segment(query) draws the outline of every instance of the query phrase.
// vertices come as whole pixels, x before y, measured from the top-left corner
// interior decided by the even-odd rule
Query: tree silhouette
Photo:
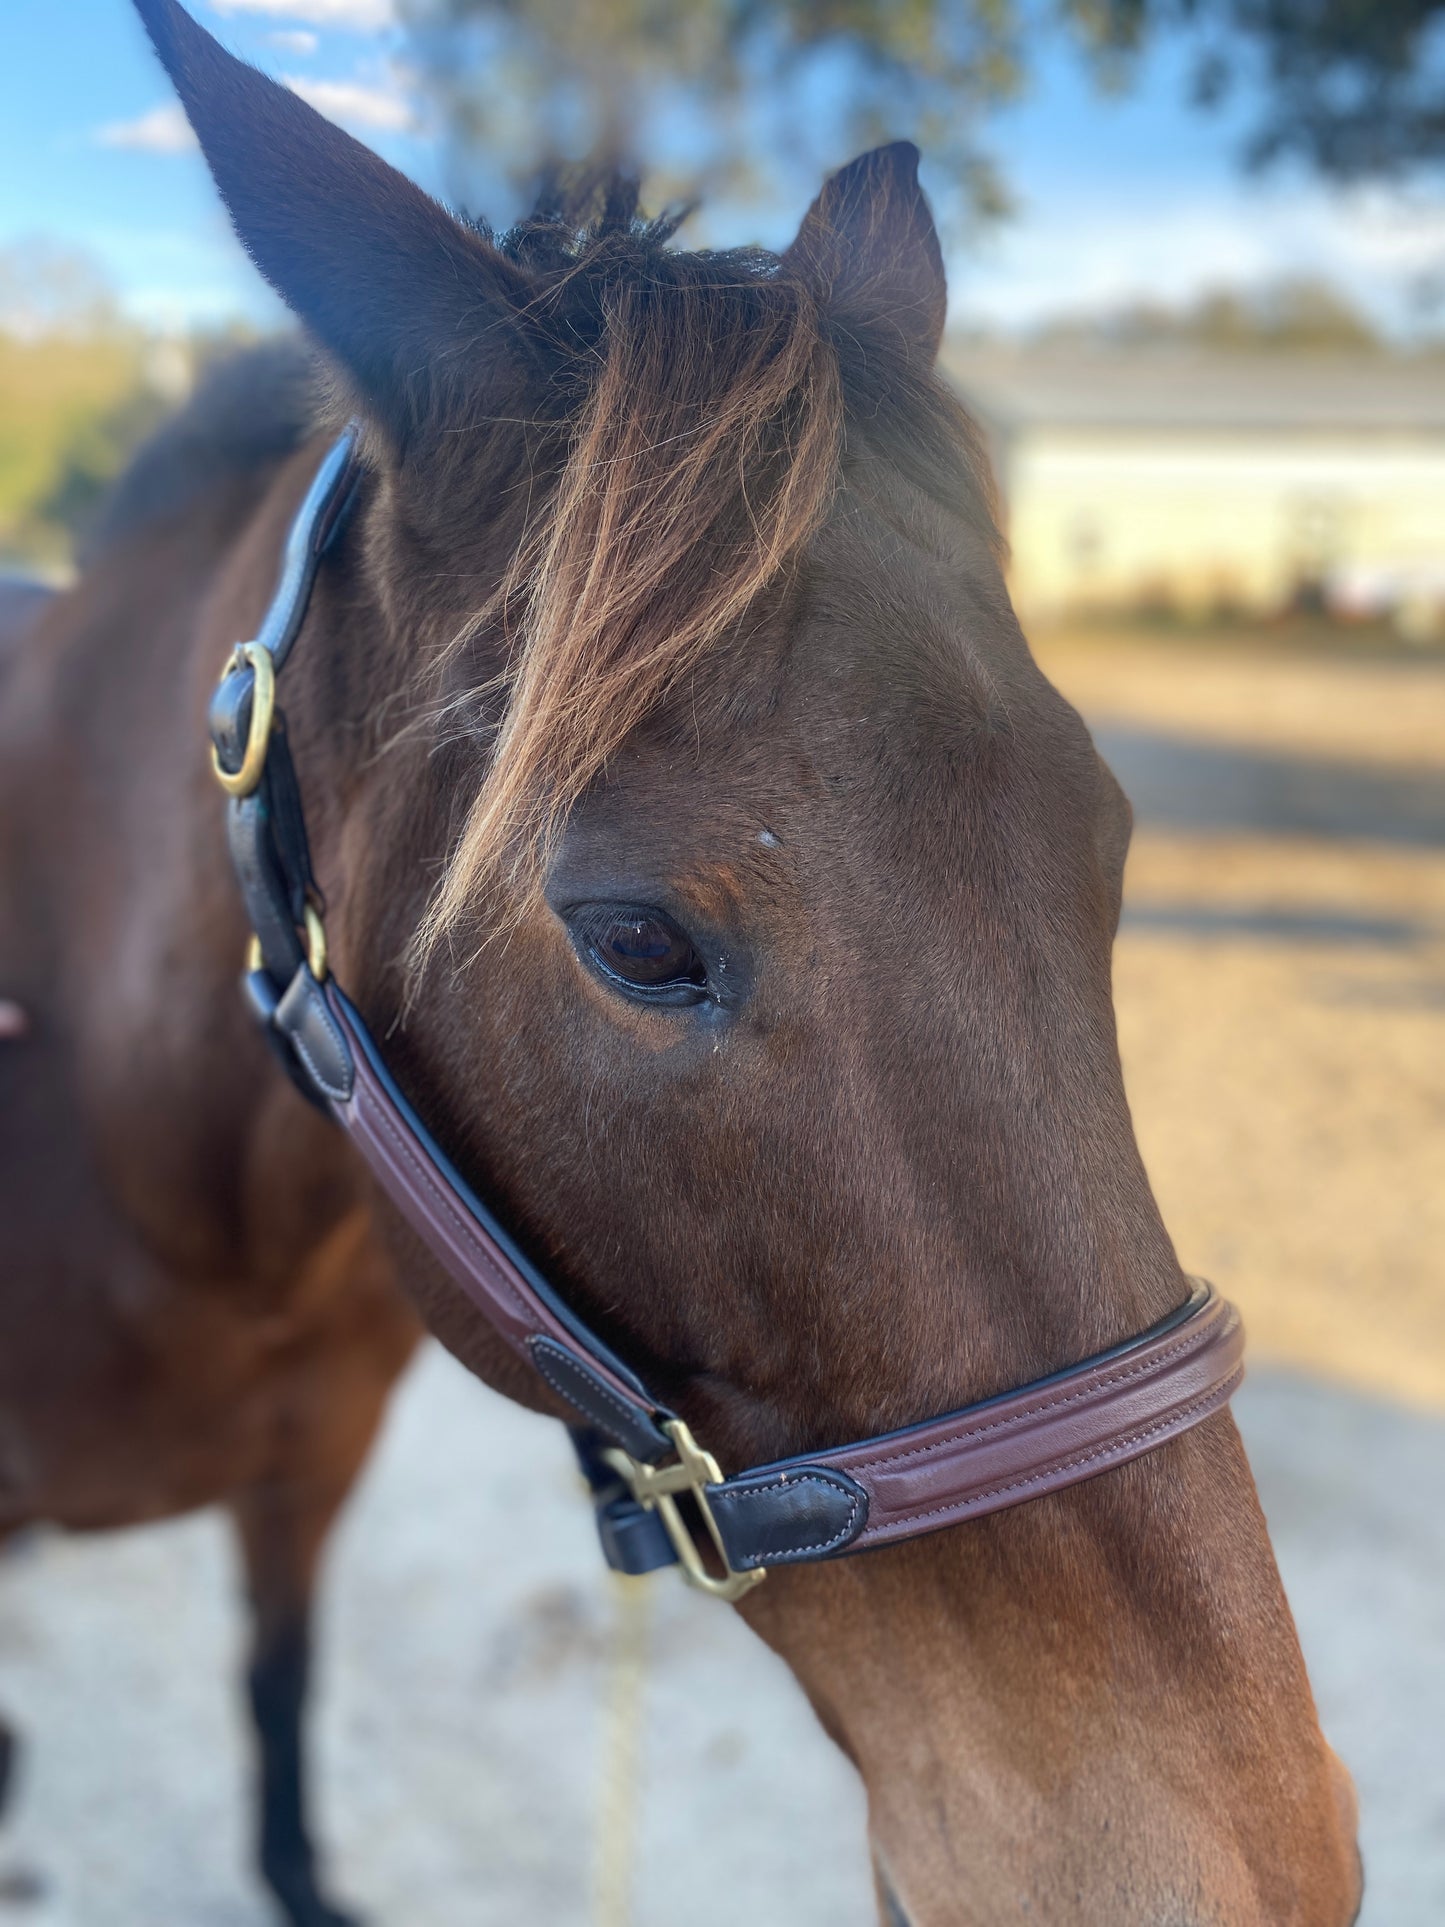
[[[985,117],[1024,92],[1046,38],[1063,39],[1091,64],[1101,87],[1126,88],[1143,53],[1162,35],[1183,36],[1193,52],[1193,104],[1206,109],[1243,89],[1258,110],[1241,159],[1258,167],[1291,155],[1341,179],[1439,164],[1445,151],[1445,62],[1438,30],[1445,0],[410,0],[413,49],[455,143],[456,160],[532,177],[560,156],[647,157],[662,193],[761,200],[791,171],[801,183],[875,140],[908,134],[924,147],[948,214],[991,214],[1007,206],[1007,185],[986,150]]]

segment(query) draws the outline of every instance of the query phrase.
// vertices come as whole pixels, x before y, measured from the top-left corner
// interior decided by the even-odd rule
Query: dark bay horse
[[[30,1034],[1,1049],[5,1264],[0,1389],[0,1526],[31,1517],[107,1525],[226,1497],[242,1515],[262,1624],[256,1698],[271,1771],[267,1866],[295,1922],[322,1922],[298,1802],[305,1598],[318,1544],[413,1337],[392,1279],[467,1367],[507,1394],[562,1414],[376,1193],[347,1144],[276,1072],[234,993],[245,938],[205,748],[205,703],[227,650],[257,630],[289,519],[346,413],[363,424],[361,495],[320,573],[285,701],[337,970],[431,1130],[587,1320],[735,1467],[904,1424],[1073,1364],[1169,1314],[1188,1290],[1141,1168],[1119,1074],[1109,975],[1130,812],[1078,718],[1035,668],[1008,604],[985,467],[973,427],[933,374],[946,301],[939,248],[907,146],[868,154],[828,182],[785,254],[682,252],[620,182],[546,203],[502,241],[458,221],[287,92],[226,55],[170,0],[137,0],[245,244],[318,346],[322,390],[284,353],[246,363],[153,447],[121,487],[78,588],[41,617],[9,670],[0,705],[0,989],[30,1012]],[[919,1927],[1019,1922],[1344,1927],[1361,1895],[1350,1784],[1324,1742],[1236,1428],[1223,1410],[1181,1438],[1067,1492],[848,1561],[775,1570],[737,1609],[786,1660],[866,1783],[881,1912]]]

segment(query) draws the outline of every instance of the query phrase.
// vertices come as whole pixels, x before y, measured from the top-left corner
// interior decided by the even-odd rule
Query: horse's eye
[[[573,924],[581,949],[605,977],[633,991],[657,996],[666,1001],[695,1002],[707,984],[706,968],[687,936],[662,912],[648,907],[587,905]]]

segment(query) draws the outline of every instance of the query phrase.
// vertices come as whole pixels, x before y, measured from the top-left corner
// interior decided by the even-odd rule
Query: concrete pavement
[[[429,1347],[403,1387],[380,1451],[337,1540],[325,1601],[316,1781],[337,1890],[382,1927],[600,1927],[596,1845],[612,1744],[605,1707],[616,1598],[603,1578],[560,1430],[501,1403]],[[49,1887],[41,1903],[0,1909],[18,1927],[263,1927],[271,1916],[245,1865],[245,1736],[234,1684],[241,1628],[228,1542],[219,1519],[205,1517],[101,1540],[39,1539],[0,1570],[0,1695],[33,1740],[18,1818],[0,1863],[41,1869]],[[1262,1367],[1237,1401],[1328,1731],[1360,1782],[1369,1888],[1363,1927],[1439,1927],[1445,1908],[1445,1423]],[[732,1616],[663,1579],[646,1589],[648,1649],[636,1785],[611,1827],[637,1827],[631,1927],[872,1927],[860,1793],[784,1670]]]

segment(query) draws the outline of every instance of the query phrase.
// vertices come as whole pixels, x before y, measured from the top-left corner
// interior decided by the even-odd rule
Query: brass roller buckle
[[[275,716],[276,681],[274,663],[269,650],[254,642],[236,644],[223,672],[222,680],[248,666],[253,671],[254,684],[247,740],[240,768],[233,774],[222,766],[216,748],[212,747],[212,767],[217,780],[226,793],[235,798],[243,798],[253,793],[261,780]]]
[[[723,1476],[715,1458],[698,1445],[683,1419],[672,1419],[663,1425],[677,1452],[678,1463],[659,1468],[643,1464],[619,1449],[607,1448],[601,1457],[625,1479],[636,1501],[659,1515],[688,1584],[712,1597],[734,1602],[767,1578],[766,1570],[733,1571],[704,1487],[723,1483]],[[692,1532],[677,1502],[684,1495],[690,1496],[724,1569],[723,1577],[707,1571]]]
[[[320,914],[309,900],[303,910],[308,968],[318,982],[325,982],[329,969],[326,934]],[[246,970],[253,973],[263,968],[264,961],[259,938],[253,934],[248,941],[246,952]]]

